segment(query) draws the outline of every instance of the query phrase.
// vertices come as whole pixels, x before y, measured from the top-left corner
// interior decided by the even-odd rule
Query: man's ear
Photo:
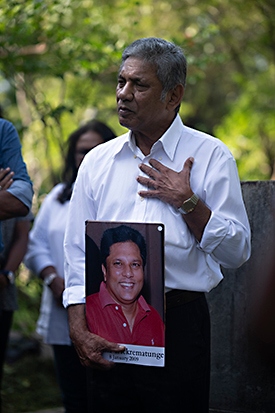
[[[168,110],[173,111],[180,105],[184,94],[184,87],[182,84],[178,84],[175,88],[168,92],[168,96],[167,107]]]
[[[104,282],[106,282],[106,274],[107,272],[105,266],[102,264],[101,266],[104,279]]]

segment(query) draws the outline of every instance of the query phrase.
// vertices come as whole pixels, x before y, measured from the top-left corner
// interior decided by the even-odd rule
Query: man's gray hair
[[[125,49],[122,55],[122,67],[124,63],[129,57],[137,58],[152,64],[156,69],[156,74],[162,85],[163,89],[161,97],[162,101],[164,99],[168,91],[172,90],[179,84],[185,86],[187,67],[187,63],[182,49],[174,44],[163,39],[151,37],[149,38],[142,38],[135,41]]]

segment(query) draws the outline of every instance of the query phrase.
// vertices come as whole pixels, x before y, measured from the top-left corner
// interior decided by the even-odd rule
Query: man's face
[[[136,133],[140,133],[145,135],[156,134],[156,131],[161,130],[161,135],[163,132],[163,127],[166,127],[168,117],[170,122],[171,113],[167,109],[167,102],[168,96],[161,102],[162,84],[157,77],[155,68],[149,63],[140,59],[130,57],[124,63],[119,74],[117,87],[116,91],[118,115],[120,124],[126,127]]]
[[[137,298],[143,286],[144,279],[143,266],[143,262],[140,253],[139,247],[134,242],[128,241],[126,242],[121,242],[113,244],[110,248],[110,254],[107,258],[106,263],[107,269],[103,265],[102,268],[107,289],[110,294],[115,301],[122,305],[133,303]]]

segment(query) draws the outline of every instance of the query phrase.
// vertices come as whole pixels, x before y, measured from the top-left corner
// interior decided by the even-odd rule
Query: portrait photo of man
[[[163,313],[159,313],[146,299],[143,294],[149,296],[146,291],[145,269],[148,257],[147,247],[145,239],[141,232],[129,225],[112,223],[111,227],[104,230],[100,242],[98,254],[94,254],[94,262],[98,261],[91,268],[99,267],[100,262],[102,280],[101,280],[98,291],[86,296],[86,318],[88,327],[91,332],[109,341],[128,345],[165,347],[165,329]],[[163,284],[163,277],[159,273],[159,282]],[[157,301],[161,301],[158,306],[163,306],[162,296]],[[93,277],[92,271],[87,274],[87,278]],[[90,251],[87,247],[87,255],[90,256]],[[163,263],[158,263],[160,269]],[[160,286],[158,291],[163,291]]]

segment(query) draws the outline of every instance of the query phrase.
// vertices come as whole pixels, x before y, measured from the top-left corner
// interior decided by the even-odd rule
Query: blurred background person
[[[29,215],[25,222],[17,221],[16,217],[22,217],[27,215],[31,207],[33,194],[33,188],[22,156],[20,139],[16,130],[12,123],[2,118],[3,114],[1,106],[0,108],[0,216],[0,323],[0,413],[2,409],[1,388],[4,363],[9,335],[12,323],[13,313],[17,307],[14,280],[14,272],[18,267],[24,255],[27,243],[27,237],[29,229]]]
[[[10,172],[12,180],[10,185],[8,187],[0,185],[0,252],[3,248],[3,244],[1,238],[1,222],[7,219],[20,216],[26,216],[31,208],[33,193],[33,189],[21,151],[21,145],[18,134],[13,124],[5,119],[0,118],[0,168],[1,172]]]
[[[30,222],[32,218],[32,214],[30,213],[25,217],[16,217],[5,220],[1,222],[2,240],[4,247],[0,254],[0,392],[2,388],[3,371],[8,342],[9,334],[11,329],[14,311],[18,309],[15,281],[15,273],[23,259],[26,252],[28,240],[28,235],[30,228]],[[11,186],[13,173],[9,168],[0,170],[0,184],[3,190],[7,189]],[[0,399],[0,413],[1,411],[1,396]]]
[[[37,215],[30,233],[28,248],[24,261],[27,267],[44,281],[43,292],[41,302],[40,314],[37,324],[37,332],[42,336],[45,343],[52,345],[57,376],[66,413],[83,413],[87,411],[86,370],[81,364],[69,336],[67,313],[62,304],[62,295],[64,288],[64,260],[63,245],[68,209],[74,182],[76,178],[78,169],[86,153],[98,145],[115,138],[113,131],[105,124],[96,120],[92,120],[69,135],[67,152],[62,179],[62,183],[57,184],[46,197]]]

